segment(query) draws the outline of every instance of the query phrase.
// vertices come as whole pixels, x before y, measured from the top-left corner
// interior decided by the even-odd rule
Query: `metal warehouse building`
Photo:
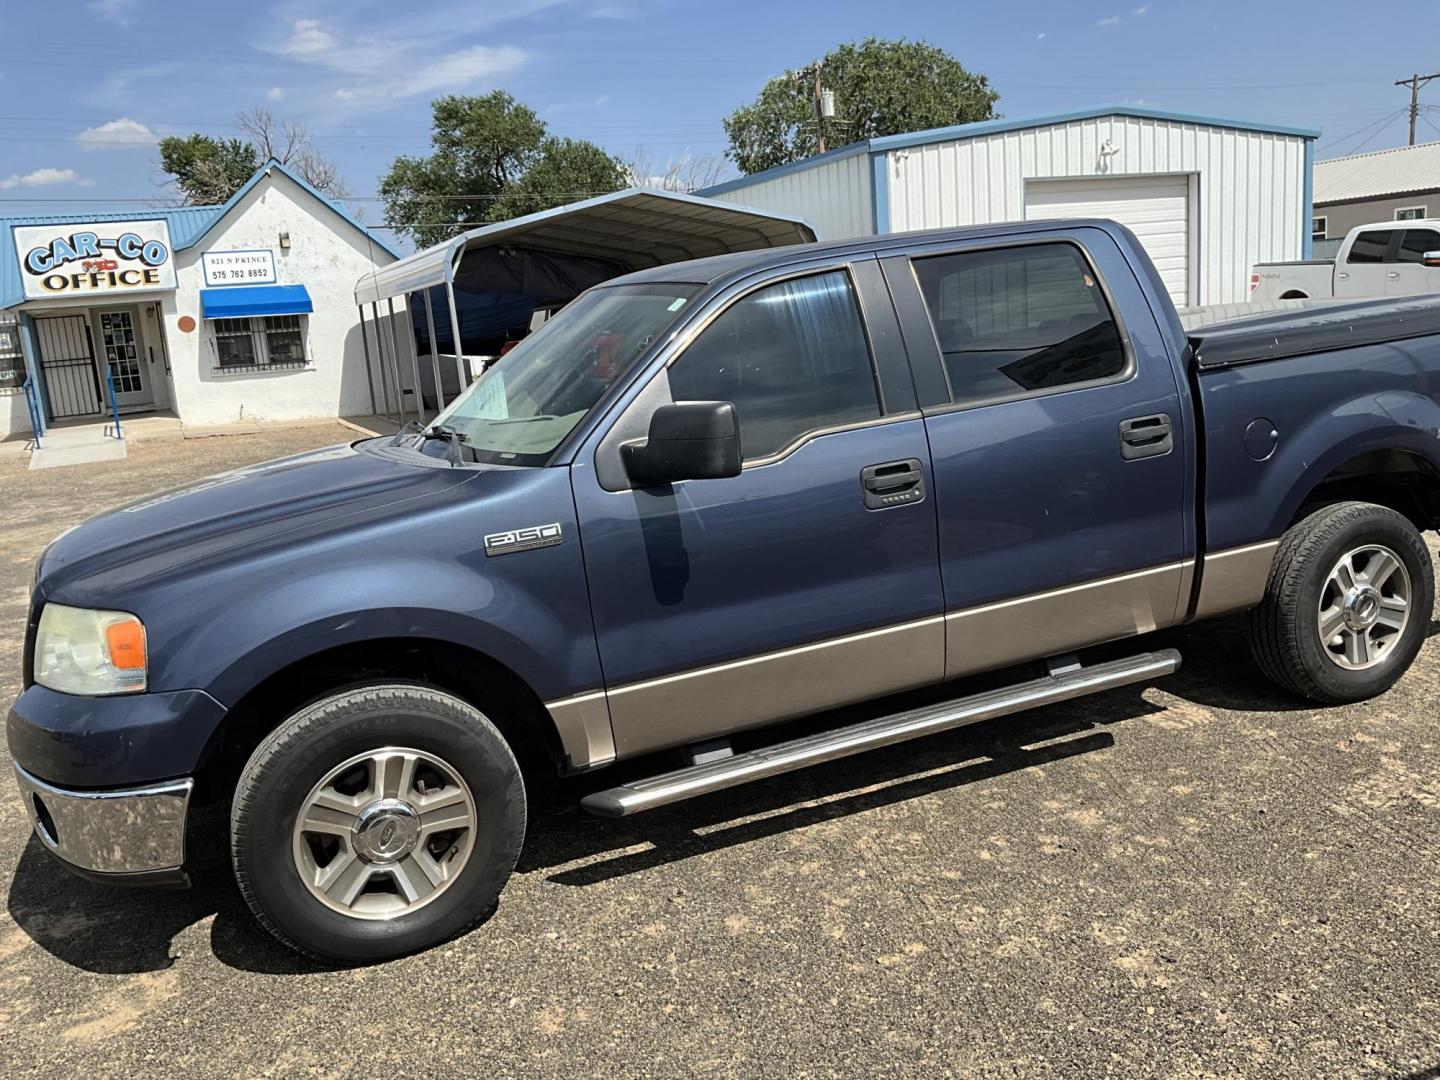
[[[1152,257],[1178,306],[1246,301],[1250,268],[1255,262],[1310,257],[1312,151],[1318,131],[1120,106],[1021,120],[997,120],[872,139],[707,189],[697,194],[805,218],[826,239],[931,228],[1070,217],[1110,217],[1132,228]]]

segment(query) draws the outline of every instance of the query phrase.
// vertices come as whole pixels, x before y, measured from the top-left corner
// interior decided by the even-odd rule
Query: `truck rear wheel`
[[[493,907],[518,858],[526,827],[526,796],[519,767],[504,737],[479,711],[452,695],[422,686],[401,684],[363,687],[343,691],[300,710],[263,741],[248,761],[237,787],[231,819],[232,860],[240,890],[259,921],[286,945],[313,957],[346,963],[370,962],[404,955],[445,941],[481,921]]]
[[[1362,502],[1345,502],[1316,510],[1287,531],[1275,556],[1261,604],[1250,613],[1249,634],[1253,654],[1264,673],[1282,688],[1323,703],[1345,703],[1367,699],[1384,692],[1407,671],[1427,637],[1434,597],[1432,558],[1418,530],[1408,518],[1388,508]]]

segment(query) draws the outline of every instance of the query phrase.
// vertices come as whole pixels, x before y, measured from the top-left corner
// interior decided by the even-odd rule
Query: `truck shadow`
[[[533,785],[530,835],[516,871],[569,887],[585,887],[796,829],[1114,747],[1113,726],[1166,711],[1146,686],[1132,686],[864,754],[625,819],[607,822],[579,810],[584,794],[678,765],[652,757],[587,776]],[[277,944],[254,920],[234,884],[225,843],[229,826],[223,808],[198,811],[188,861],[194,888],[174,891],[129,890],[93,884],[68,873],[31,837],[15,869],[8,900],[9,915],[34,942],[67,964],[99,974],[129,974],[166,969],[181,957],[189,928],[214,916],[208,945],[220,962],[240,969],[271,974],[302,974],[324,969]],[[1185,658],[1180,672],[1157,683],[1155,688],[1192,704],[1251,713],[1300,712],[1314,707],[1275,690],[1252,668],[1240,620],[1223,620],[1155,635],[1146,648],[1177,647]],[[857,720],[871,713],[915,706],[954,694],[956,688],[939,688],[886,700],[878,710],[843,710],[787,726],[785,738]],[[960,684],[963,694],[1016,677],[1013,672]],[[1137,650],[1133,641],[1098,652],[1120,655]]]

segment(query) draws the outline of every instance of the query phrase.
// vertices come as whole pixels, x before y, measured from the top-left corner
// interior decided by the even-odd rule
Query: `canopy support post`
[[[394,359],[397,388],[397,394],[400,404],[400,414],[402,426],[404,422],[405,409],[403,395],[403,382],[401,378],[401,365],[398,329],[393,297],[387,297],[392,351],[392,355]],[[417,401],[417,421],[423,424],[423,411],[418,404],[422,397],[418,385],[414,388]]]
[[[452,330],[452,334],[455,351],[456,369],[462,391],[469,386],[468,369],[468,363],[464,357],[463,346],[461,339],[461,331],[454,294],[453,283],[447,279],[446,284],[447,299]]]
[[[384,345],[384,336],[381,329],[381,318],[378,306],[378,301],[372,301],[372,321],[374,328],[377,345],[377,351],[385,408],[384,416],[388,419],[392,419],[390,391],[391,387],[391,375],[386,358],[386,351]]]
[[[357,304],[357,309],[359,316],[359,323],[362,336],[362,342],[371,410],[371,415],[377,415],[377,406],[373,376],[371,368],[371,357],[365,325],[364,305]]]
[[[443,411],[447,404],[443,388],[439,361],[433,310],[429,287],[423,293],[427,327],[429,350],[432,366],[436,392],[437,408]]]

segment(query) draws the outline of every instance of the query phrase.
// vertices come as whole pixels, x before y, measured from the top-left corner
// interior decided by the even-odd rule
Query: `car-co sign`
[[[120,293],[176,288],[176,279],[167,221],[157,220],[18,226],[13,231],[27,300]]]

